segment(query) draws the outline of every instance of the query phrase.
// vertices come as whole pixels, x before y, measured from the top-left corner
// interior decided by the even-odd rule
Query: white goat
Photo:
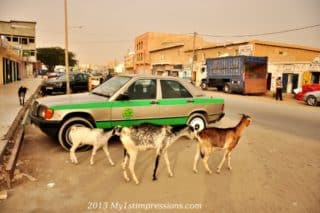
[[[227,155],[228,157],[228,167],[230,170],[232,169],[230,161],[231,161],[231,152],[236,146],[246,127],[251,123],[252,119],[248,116],[243,114],[241,119],[239,123],[235,127],[231,128],[219,128],[213,127],[204,129],[196,134],[196,138],[198,139],[197,149],[194,161],[193,170],[196,174],[198,172],[197,167],[197,163],[201,155],[205,168],[210,175],[212,172],[208,165],[208,160],[211,153],[215,148],[219,148],[225,150],[222,160],[217,168],[216,172],[219,174]]]
[[[103,147],[103,149],[111,165],[113,166],[114,164],[110,156],[108,149],[108,143],[109,139],[113,136],[113,130],[106,132],[105,132],[101,129],[92,129],[85,127],[79,127],[75,126],[71,128],[69,135],[70,139],[72,142],[72,146],[70,150],[70,156],[71,162],[77,164],[78,162],[75,152],[78,146],[82,144],[92,145],[94,147],[93,148],[90,160],[90,164],[93,165],[94,163],[94,156],[99,148]]]
[[[170,177],[174,175],[170,167],[170,163],[168,157],[167,150],[169,146],[179,138],[183,136],[186,136],[192,139],[194,138],[194,129],[189,126],[175,133],[172,131],[172,127],[168,126],[160,126],[148,124],[142,124],[137,126],[131,127],[127,127],[119,128],[115,130],[116,134],[120,136],[120,139],[124,147],[124,160],[122,164],[123,172],[124,177],[126,181],[131,181],[127,174],[126,169],[128,159],[130,159],[129,164],[129,169],[134,180],[136,184],[139,184],[139,180],[137,178],[135,174],[134,168],[138,152],[139,151],[144,151],[150,149],[156,149],[156,156],[155,165],[153,173],[153,180],[157,180],[156,174],[160,157],[163,152],[168,171]]]

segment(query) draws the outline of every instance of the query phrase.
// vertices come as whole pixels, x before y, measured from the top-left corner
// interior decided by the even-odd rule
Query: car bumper
[[[29,116],[30,119],[32,123],[39,127],[44,133],[51,137],[57,137],[59,129],[61,125],[61,122],[59,121],[51,121],[45,120],[41,118],[35,116],[30,113]]]
[[[211,123],[217,122],[223,118],[225,114],[224,112],[217,114],[209,115],[208,122]]]

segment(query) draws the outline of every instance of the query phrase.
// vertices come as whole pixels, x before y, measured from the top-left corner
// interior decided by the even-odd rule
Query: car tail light
[[[224,109],[224,104],[222,104],[221,106],[221,110],[223,113]]]

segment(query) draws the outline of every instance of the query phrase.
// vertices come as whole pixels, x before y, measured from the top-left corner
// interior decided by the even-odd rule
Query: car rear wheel
[[[72,141],[70,139],[69,135],[70,131],[73,126],[82,126],[90,128],[94,128],[93,124],[88,120],[84,118],[80,117],[74,117],[65,121],[61,127],[58,134],[58,139],[60,144],[65,150],[69,151],[72,145]],[[77,148],[83,150],[87,150],[92,146],[85,145],[81,145]]]
[[[225,84],[223,88],[223,91],[226,93],[231,93],[231,89],[229,84]]]
[[[203,114],[198,113],[194,113],[196,114],[192,114],[189,118],[187,124],[191,126],[192,126],[195,130],[200,131],[207,127],[206,126],[207,124],[206,119]]]
[[[316,97],[312,96],[308,96],[306,100],[306,103],[311,106],[316,106],[317,105],[317,101]]]
[[[208,88],[207,84],[204,82],[203,81],[200,85],[201,89],[203,90],[207,90]]]

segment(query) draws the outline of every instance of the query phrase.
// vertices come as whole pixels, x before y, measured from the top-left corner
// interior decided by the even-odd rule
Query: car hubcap
[[[203,119],[199,117],[195,117],[197,118],[192,119],[190,123],[188,124],[190,125],[194,128],[196,129],[194,130],[200,131],[204,129],[205,127],[205,125]]]

